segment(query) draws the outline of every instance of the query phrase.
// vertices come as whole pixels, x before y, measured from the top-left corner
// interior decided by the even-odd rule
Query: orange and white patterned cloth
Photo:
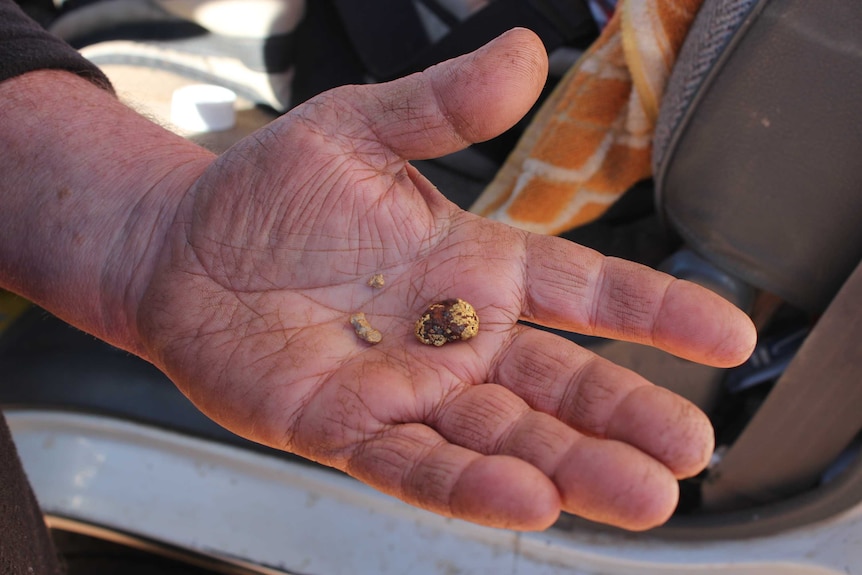
[[[471,208],[473,212],[517,227],[544,234],[558,234],[598,218],[633,184],[651,176],[651,144],[661,99],[678,52],[703,0],[620,0],[614,15],[597,40],[560,82],[543,106],[502,168]]]

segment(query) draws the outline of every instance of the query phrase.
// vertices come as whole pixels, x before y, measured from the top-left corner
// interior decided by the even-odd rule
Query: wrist
[[[182,197],[213,158],[210,153],[156,125],[122,105],[111,94],[68,72],[36,71],[0,83],[0,171],[3,175],[0,192],[0,284],[21,294],[82,329],[134,353],[142,353],[137,331],[137,307]]]

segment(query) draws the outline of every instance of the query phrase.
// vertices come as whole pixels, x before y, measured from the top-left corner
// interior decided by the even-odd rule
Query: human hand
[[[667,520],[677,503],[677,478],[698,473],[714,447],[710,423],[692,404],[562,338],[518,323],[520,319],[556,328],[646,343],[694,360],[725,367],[743,361],[753,348],[754,331],[746,316],[709,291],[634,264],[608,258],[562,239],[536,236],[467,214],[448,202],[407,161],[438,156],[496,135],[519,119],[538,95],[547,72],[543,46],[533,34],[522,30],[509,33],[478,52],[387,85],[341,88],[316,98],[235,146],[212,164],[183,199],[136,316],[145,351],[207,415],[243,436],[336,467],[387,493],[439,513],[498,527],[539,530],[552,524],[561,510],[631,529],[649,528]],[[423,345],[413,336],[413,324],[429,303],[457,296],[475,305],[481,321],[478,337],[438,348]],[[348,317],[361,310],[384,336],[377,346],[356,337]],[[365,283],[375,272],[384,274],[386,286],[375,290]]]

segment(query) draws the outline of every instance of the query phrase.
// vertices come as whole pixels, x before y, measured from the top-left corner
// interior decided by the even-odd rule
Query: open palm
[[[630,263],[610,259],[561,239],[536,236],[472,216],[451,204],[407,162],[448,153],[501,132],[524,114],[542,87],[545,70],[543,47],[531,33],[516,30],[476,53],[386,85],[342,88],[314,99],[240,143],[215,161],[185,197],[138,317],[150,355],[206,414],[242,436],[337,467],[388,493],[437,512],[495,526],[535,529],[550,525],[561,509],[637,530],[665,521],[676,504],[676,478],[699,472],[712,450],[712,431],[706,418],[691,404],[557,336],[517,323],[522,319],[554,327],[648,343],[696,360],[727,366],[745,359],[754,339],[747,319],[723,300],[702,289]],[[414,322],[431,302],[458,297],[471,303],[481,317],[478,337],[437,348],[421,344],[413,335]],[[362,311],[384,339],[374,346],[357,337],[348,318]],[[366,283],[373,274],[382,274],[386,285],[375,289]]]

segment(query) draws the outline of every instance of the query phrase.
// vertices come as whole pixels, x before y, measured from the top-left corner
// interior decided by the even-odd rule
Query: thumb
[[[353,109],[360,114],[372,129],[378,141],[403,159],[411,160],[428,159],[451,153],[498,135],[518,122],[535,102],[545,83],[547,71],[547,56],[541,40],[530,30],[515,28],[474,52],[436,65],[424,71],[391,82],[365,87],[353,94]]]

